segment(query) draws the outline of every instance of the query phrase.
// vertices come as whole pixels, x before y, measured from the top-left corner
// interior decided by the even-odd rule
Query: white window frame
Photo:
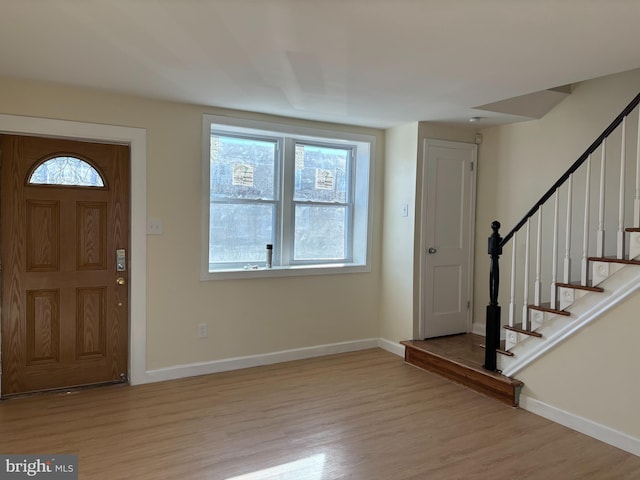
[[[371,272],[371,267],[374,169],[375,136],[342,131],[314,128],[282,123],[274,123],[208,114],[204,114],[202,130],[202,190],[201,281],[213,280],[349,273]],[[336,147],[354,147],[355,156],[352,160],[353,214],[349,220],[353,240],[349,246],[350,263],[337,263],[291,262],[287,265],[275,265],[269,269],[260,266],[256,269],[234,268],[210,271],[209,259],[210,155],[211,130],[234,135],[265,137],[270,136],[287,137],[283,147],[293,149],[293,139],[304,143],[330,145]],[[291,187],[281,177],[287,174],[287,164],[277,176],[281,179],[282,196],[282,210],[279,214],[280,231],[275,234],[282,238],[274,254],[274,258],[290,257],[288,236],[292,236],[293,218],[293,203],[284,190]]]

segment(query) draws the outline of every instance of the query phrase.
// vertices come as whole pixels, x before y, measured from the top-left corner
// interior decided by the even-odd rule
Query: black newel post
[[[500,341],[500,324],[501,308],[498,303],[499,281],[499,258],[502,253],[502,248],[501,244],[502,240],[498,232],[500,225],[499,221],[494,221],[491,225],[493,232],[488,241],[488,252],[491,258],[490,269],[490,302],[486,310],[486,318],[485,359],[484,368],[495,372],[497,365],[496,361],[497,355],[496,351],[499,347]]]

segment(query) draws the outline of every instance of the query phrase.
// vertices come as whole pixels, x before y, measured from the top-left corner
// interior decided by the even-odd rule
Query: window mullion
[[[347,257],[349,261],[353,261],[354,247],[354,226],[355,218],[354,220],[355,198],[355,184],[356,174],[355,170],[356,166],[356,147],[353,147],[350,152],[349,158],[348,179],[347,183],[348,187],[347,204],[347,228],[345,232],[347,249]]]
[[[273,230],[273,265],[284,265],[283,258],[283,254],[281,246],[282,242],[282,234],[283,216],[282,207],[284,190],[283,185],[283,168],[285,147],[284,142],[285,138],[281,137],[277,143],[275,161],[275,204],[275,214]]]
[[[294,218],[293,199],[295,170],[295,141],[290,138],[285,138],[284,143],[283,153],[281,157],[282,161],[282,179],[281,184],[282,188],[281,207],[281,229],[280,246],[279,251],[281,252],[283,265],[290,265],[293,257],[293,244]]]

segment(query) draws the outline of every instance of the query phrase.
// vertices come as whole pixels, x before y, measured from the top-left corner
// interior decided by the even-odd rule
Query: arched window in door
[[[28,182],[29,185],[43,185],[74,186],[104,188],[105,184],[102,176],[95,167],[86,161],[75,156],[63,155],[59,155],[54,157],[46,159],[38,164],[29,177]]]

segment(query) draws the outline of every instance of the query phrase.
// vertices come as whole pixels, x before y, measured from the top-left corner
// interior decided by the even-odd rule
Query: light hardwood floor
[[[280,479],[303,480],[338,479],[531,479],[559,480],[582,479],[640,479],[640,458],[521,410],[517,410],[405,363],[398,356],[376,349],[181,380],[138,386],[113,386],[63,394],[47,394],[0,402],[0,453],[78,453],[80,479],[180,479]]]

